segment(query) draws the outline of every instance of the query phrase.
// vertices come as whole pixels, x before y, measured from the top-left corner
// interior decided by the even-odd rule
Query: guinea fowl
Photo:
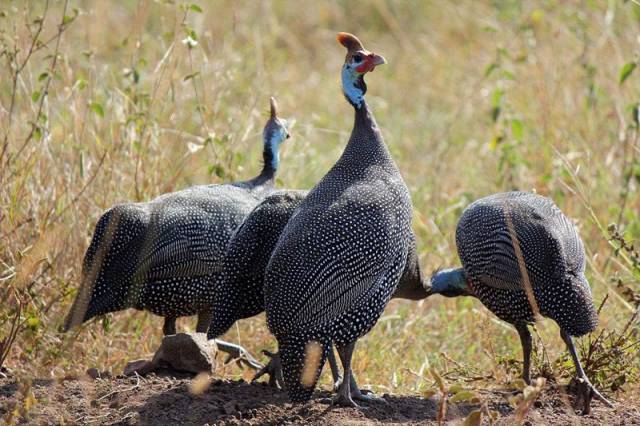
[[[264,311],[264,277],[268,262],[282,232],[289,220],[309,192],[301,190],[277,190],[268,196],[252,210],[229,241],[221,266],[221,271],[215,278],[211,317],[212,321],[208,331],[208,339],[215,339],[226,333],[237,320],[252,317]],[[419,267],[414,243],[411,249],[410,259],[394,297],[416,299],[427,297]],[[278,355],[266,351],[262,351],[272,359],[255,377],[254,382],[266,373],[270,375],[269,383],[274,386],[282,384],[282,374]],[[341,380],[333,350],[329,350],[328,356],[334,383],[338,384]]]
[[[100,315],[129,308],[149,311],[165,318],[163,330],[164,334],[176,334],[175,322],[177,317],[198,314],[197,332],[206,332],[210,321],[211,288],[209,278],[218,273],[226,245],[233,232],[255,205],[274,190],[274,180],[279,164],[279,147],[289,135],[285,121],[278,117],[275,99],[271,97],[271,115],[263,131],[264,147],[263,155],[264,163],[261,173],[250,181],[212,185],[202,185],[163,195],[149,202],[116,205],[103,214],[96,226],[94,236],[84,258],[81,286],[64,326],[65,330]],[[219,349],[238,355],[239,347],[219,341]]]
[[[384,58],[366,50],[355,36],[340,32],[337,40],[348,49],[342,71],[342,86],[345,97],[355,110],[355,123],[350,139],[340,159],[304,199],[286,226],[270,259],[265,276],[265,305],[268,327],[277,339],[285,382],[290,400],[299,402],[309,400],[332,344],[336,347],[342,363],[345,378],[351,378],[351,360],[356,341],[373,327],[396,289],[407,262],[412,239],[411,221],[412,207],[408,190],[384,143],[378,127],[364,98],[366,90],[363,75],[385,62]],[[353,398],[371,399],[372,395],[364,395],[352,387],[352,380],[343,380],[334,402],[341,405],[356,406]]]
[[[550,199],[532,193],[520,192],[509,192],[491,195],[476,201],[465,210],[457,226],[456,243],[463,268],[439,271],[432,277],[430,294],[439,294],[449,297],[468,295],[476,297],[501,319],[514,325],[519,334],[523,350],[523,380],[530,384],[531,336],[527,325],[534,322],[538,314],[553,319],[560,326],[560,334],[568,349],[575,364],[584,402],[584,413],[590,412],[590,400],[594,396],[607,405],[612,406],[590,383],[581,365],[571,337],[584,335],[596,329],[598,319],[590,288],[585,275],[585,255],[582,242],[574,226]]]

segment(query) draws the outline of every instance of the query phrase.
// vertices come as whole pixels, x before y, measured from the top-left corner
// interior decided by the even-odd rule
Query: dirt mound
[[[384,395],[387,404],[372,404],[359,409],[333,407],[329,404],[330,392],[318,391],[310,404],[290,404],[285,393],[262,384],[251,385],[243,381],[216,380],[203,393],[196,395],[190,393],[191,375],[164,372],[141,377],[98,378],[94,380],[88,377],[59,380],[35,380],[30,389],[9,379],[0,380],[0,418],[6,420],[13,412],[18,419],[36,424],[195,424],[252,425],[312,424],[324,425],[411,424],[435,424],[439,402],[437,398],[425,399],[419,396]],[[635,404],[618,404],[616,409],[610,411],[595,401],[591,416],[579,416],[569,409],[557,393],[550,391],[538,400],[526,418],[533,424],[640,424],[640,411]],[[490,408],[500,414],[497,424],[513,424],[513,409],[504,397],[496,393],[486,393]],[[447,420],[454,424],[462,422],[468,414],[479,407],[471,404],[448,404]]]

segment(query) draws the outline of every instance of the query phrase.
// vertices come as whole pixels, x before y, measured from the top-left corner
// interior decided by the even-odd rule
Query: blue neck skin
[[[453,297],[470,295],[474,295],[468,286],[465,274],[463,268],[458,268],[454,269],[444,269],[436,272],[431,278],[431,288],[428,294],[439,294],[448,297]]]
[[[277,170],[280,162],[279,157],[279,153],[280,145],[283,139],[280,134],[273,134],[270,139],[266,140],[264,146],[263,154],[264,166],[264,172],[275,173]]]
[[[366,86],[362,77],[362,75],[353,70],[349,65],[345,64],[342,69],[341,78],[342,76],[342,84],[343,92],[348,101],[357,109],[360,109],[364,103],[364,96],[366,92]]]

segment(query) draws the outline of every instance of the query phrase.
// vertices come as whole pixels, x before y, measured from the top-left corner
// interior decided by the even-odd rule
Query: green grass
[[[427,275],[439,267],[457,264],[453,231],[463,207],[480,196],[516,188],[548,195],[576,222],[588,250],[588,274],[597,304],[609,293],[609,299],[600,316],[602,328],[619,331],[636,309],[612,280],[617,277],[633,292],[640,292],[640,272],[627,251],[615,252],[606,227],[616,222],[627,242],[640,239],[640,145],[631,109],[640,99],[638,69],[620,83],[624,66],[637,60],[640,7],[633,2],[534,2],[496,1],[456,2],[390,2],[381,0],[365,2],[203,2],[192,8],[161,1],[119,2],[69,1],[62,33],[57,35],[66,2],[49,2],[38,39],[47,43],[25,60],[46,3],[13,1],[0,3],[0,149],[7,147],[0,159],[0,295],[0,338],[18,309],[13,294],[22,300],[19,332],[5,364],[25,376],[60,376],[94,366],[119,372],[127,360],[151,354],[160,341],[161,320],[143,312],[126,311],[83,327],[81,332],[64,335],[58,332],[77,288],[82,257],[100,213],[115,203],[149,198],[194,184],[227,181],[254,176],[260,167],[261,133],[271,94],[277,97],[283,116],[296,119],[291,138],[283,147],[279,185],[290,188],[311,188],[339,157],[352,127],[353,113],[339,90],[339,71],[345,51],[335,40],[336,31],[353,31],[368,48],[385,56],[389,63],[367,77],[368,99],[387,142],[412,193],[421,265]],[[497,362],[503,357],[521,357],[517,334],[474,300],[434,298],[419,302],[392,301],[376,328],[359,343],[353,365],[362,383],[397,392],[414,392],[428,386],[413,374],[425,375],[429,364],[442,371],[454,370],[456,362],[479,374],[492,374],[496,381],[507,381],[517,376]],[[226,337],[253,350],[275,346],[261,316],[240,323]],[[548,319],[537,326],[552,361],[565,351],[554,323]],[[184,41],[190,33],[198,42],[190,48]],[[221,373],[240,376],[239,369],[228,367]],[[193,320],[183,320],[180,325],[193,328]]]

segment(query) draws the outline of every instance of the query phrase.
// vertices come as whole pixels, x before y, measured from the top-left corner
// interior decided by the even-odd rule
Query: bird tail
[[[109,251],[117,228],[120,220],[120,216],[117,209],[111,209],[101,216],[96,226],[91,243],[87,250],[83,261],[80,286],[76,297],[63,325],[63,331],[65,332],[89,319],[87,315],[91,309],[90,302],[92,298],[95,285],[105,257]]]
[[[292,402],[305,402],[310,400],[332,345],[328,338],[317,338],[297,335],[293,335],[283,339],[279,339],[279,351],[282,364],[284,379],[289,397]]]
[[[571,291],[568,296],[558,300],[563,304],[556,309],[552,310],[558,314],[552,317],[562,329],[572,336],[581,336],[589,333],[595,330],[598,324],[598,314],[594,304],[593,297],[588,282],[584,276],[572,276],[568,279],[571,281]]]

